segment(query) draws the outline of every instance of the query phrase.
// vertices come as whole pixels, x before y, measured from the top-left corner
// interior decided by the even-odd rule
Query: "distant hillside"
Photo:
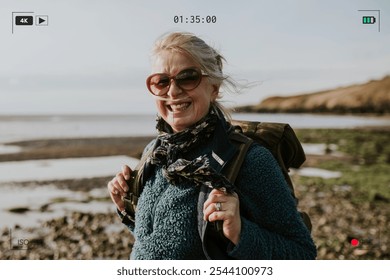
[[[264,100],[257,105],[249,106],[243,106],[235,109],[239,112],[278,112],[299,113],[304,112],[317,113],[368,113],[385,114],[390,113],[390,76],[387,76],[380,80],[374,80],[364,84],[338,88],[309,94],[305,94],[285,97],[271,97]]]

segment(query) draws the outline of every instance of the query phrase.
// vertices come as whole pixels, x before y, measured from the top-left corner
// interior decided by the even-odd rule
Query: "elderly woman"
[[[147,88],[155,98],[158,113],[157,128],[160,134],[143,151],[149,155],[144,168],[144,188],[139,200],[134,223],[127,219],[127,224],[136,239],[131,252],[131,259],[206,259],[214,256],[235,259],[315,259],[316,249],[309,232],[297,211],[295,201],[276,161],[267,149],[257,144],[253,144],[248,151],[237,178],[233,186],[221,186],[221,182],[226,182],[221,174],[225,163],[232,159],[234,149],[228,139],[228,134],[231,127],[218,100],[221,86],[228,85],[234,88],[234,82],[223,74],[223,57],[215,50],[198,37],[188,33],[170,33],[157,41],[154,48],[152,60],[152,73],[147,79]],[[126,181],[132,172],[128,166],[124,167],[108,184],[109,193],[118,210],[118,214],[122,217],[124,206],[122,199],[128,189]],[[206,246],[204,235],[198,229],[199,219],[209,222],[221,221],[222,225],[222,236],[211,234]],[[203,169],[212,170],[211,182],[202,184]],[[215,255],[212,251],[215,244],[222,251]],[[192,172],[182,172],[189,168]]]

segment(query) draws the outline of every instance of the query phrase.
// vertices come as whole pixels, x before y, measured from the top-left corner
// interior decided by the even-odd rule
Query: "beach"
[[[318,249],[318,259],[389,259],[390,244],[389,231],[390,204],[388,195],[389,177],[381,168],[388,168],[390,158],[377,163],[377,169],[372,172],[382,178],[378,185],[388,184],[378,188],[376,192],[366,192],[359,182],[355,184],[347,178],[341,177],[349,169],[363,170],[367,164],[361,161],[366,157],[348,152],[348,145],[342,144],[361,135],[363,143],[367,139],[379,139],[373,145],[383,142],[382,136],[389,141],[389,127],[351,129],[350,130],[298,129],[297,133],[303,143],[313,143],[305,147],[309,152],[302,170],[329,170],[334,177],[300,174],[298,170],[291,172],[299,202],[299,208],[310,215],[313,225],[312,234]],[[107,174],[102,171],[100,176],[91,174],[88,178],[72,178],[54,179],[49,177],[37,180],[0,182],[0,191],[4,194],[16,190],[16,196],[10,195],[10,205],[5,211],[8,217],[23,217],[31,215],[30,223],[15,223],[11,221],[1,226],[0,259],[128,259],[134,240],[130,232],[121,223],[109,198],[106,188],[107,183],[116,173]],[[18,152],[0,154],[0,164],[46,161],[47,166],[54,163],[48,160],[85,159],[123,159],[139,158],[145,145],[154,137],[141,135],[140,137],[97,137],[16,141],[3,144],[21,148]],[[32,195],[33,189],[37,189],[38,197],[31,200],[26,199],[16,206],[12,204],[13,197],[26,193]],[[330,166],[341,161],[347,168]],[[361,243],[357,246],[350,244],[355,239]],[[47,199],[38,200],[46,192]],[[120,166],[113,166],[114,170],[120,171]],[[324,139],[330,134],[334,138]],[[324,162],[328,162],[328,167],[324,166]],[[357,177],[355,173],[350,177]]]
[[[87,178],[55,180],[24,181],[8,183],[0,183],[0,192],[14,188],[30,188],[30,198],[35,188],[46,193],[52,191],[55,196],[37,205],[22,205],[8,209],[13,215],[25,216],[32,212],[60,212],[54,206],[68,203],[71,209],[64,212],[62,217],[42,221],[38,218],[27,223],[34,226],[27,226],[9,221],[7,226],[1,227],[0,259],[128,259],[133,241],[132,234],[122,225],[108,196],[106,189],[107,182],[113,177],[114,173],[110,176]],[[108,157],[118,155],[138,158],[147,144],[153,137],[123,137],[121,138],[95,138],[34,140],[18,142],[13,142],[12,146],[22,147],[20,153],[0,154],[0,164],[6,162],[22,162],[28,160],[83,158]],[[71,211],[80,207],[80,205],[97,204],[92,211]],[[79,194],[74,196],[64,193],[60,190],[66,190]],[[17,240],[25,240],[25,244],[19,245]],[[80,197],[80,193],[87,194]],[[121,166],[117,166],[118,172]],[[58,188],[54,192],[52,188]]]

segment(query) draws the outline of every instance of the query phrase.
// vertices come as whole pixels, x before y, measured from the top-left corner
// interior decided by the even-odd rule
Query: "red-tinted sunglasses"
[[[146,83],[148,89],[153,95],[158,96],[162,96],[166,94],[169,90],[172,80],[174,80],[176,86],[183,90],[189,91],[194,89],[199,86],[203,76],[208,76],[207,74],[203,74],[201,70],[197,68],[189,68],[181,71],[177,74],[173,76],[169,76],[168,74],[164,73],[159,73],[153,74],[147,78]]]

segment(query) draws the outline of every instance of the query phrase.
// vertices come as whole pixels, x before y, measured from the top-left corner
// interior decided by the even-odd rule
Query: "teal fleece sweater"
[[[316,259],[316,248],[309,232],[296,209],[296,203],[290,192],[289,188],[275,159],[267,149],[257,144],[253,144],[249,150],[235,183],[240,192],[240,205],[246,209],[245,213],[252,213],[250,218],[241,216],[242,224],[240,239],[238,244],[229,246],[229,255],[236,259]],[[132,250],[131,259],[205,259],[198,231],[197,218],[197,205],[199,193],[199,189],[186,182],[179,185],[172,185],[163,177],[161,168],[156,167],[151,177],[147,180],[142,194],[139,200],[135,224],[128,225],[135,238],[135,242]],[[205,146],[196,153],[202,154],[209,153],[209,149]]]

